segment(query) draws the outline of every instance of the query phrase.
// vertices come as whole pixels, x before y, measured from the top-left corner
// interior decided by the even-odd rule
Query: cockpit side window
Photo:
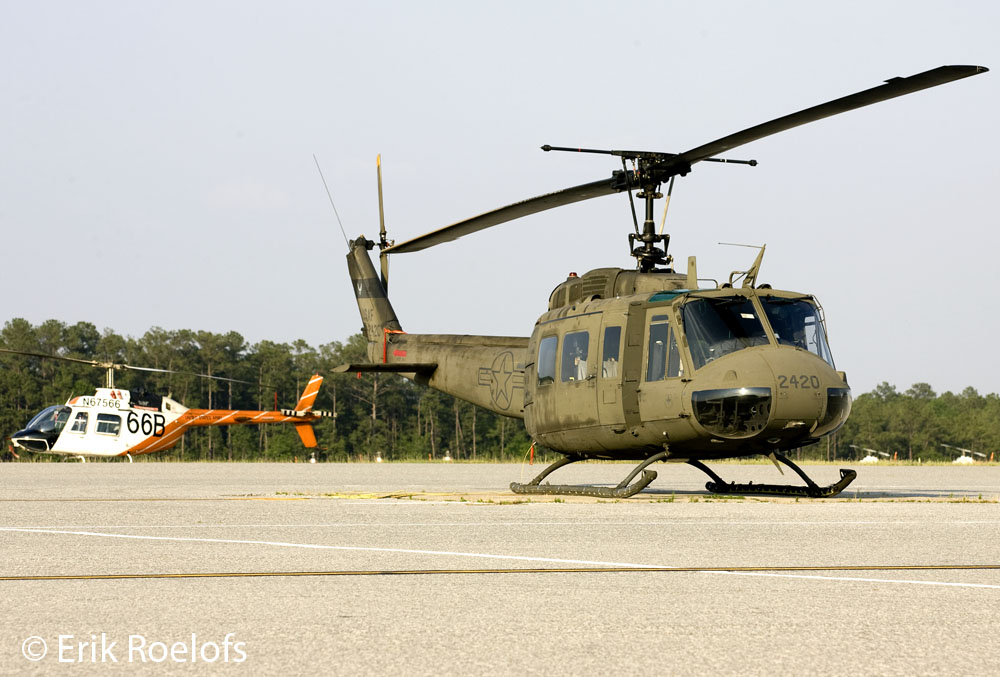
[[[64,405],[53,405],[40,412],[30,420],[25,429],[43,433],[57,433],[61,432],[69,420],[71,408]]]
[[[695,370],[723,356],[745,348],[768,344],[768,338],[750,298],[734,296],[696,299],[685,304],[682,311],[685,332]]]
[[[683,375],[683,366],[681,362],[677,336],[666,315],[658,315],[650,320],[646,377],[647,382],[663,380],[665,378],[675,378]]]
[[[539,346],[537,365],[538,384],[541,385],[555,382],[556,353],[558,346],[558,338],[555,336],[549,336],[541,339]]]
[[[604,335],[601,375],[604,378],[618,378],[619,374],[620,345],[622,328],[619,326],[610,326],[605,328]]]
[[[646,382],[663,380],[666,372],[667,350],[670,326],[665,315],[652,317],[649,329],[647,356]]]
[[[771,326],[779,345],[790,345],[806,350],[818,356],[830,365],[834,366],[832,355],[827,342],[825,332],[818,308],[813,304],[803,299],[790,299],[774,297],[761,298],[765,314]]]
[[[671,327],[669,342],[669,347],[667,361],[667,378],[674,378],[683,376],[683,365],[681,361],[680,356],[676,333]]]
[[[88,412],[81,411],[76,414],[73,424],[71,428],[71,432],[76,433],[85,433],[87,428],[88,420]]]
[[[589,375],[587,364],[588,356],[589,334],[586,330],[566,334],[564,339],[561,372],[562,382],[573,381],[582,381],[587,379]]]

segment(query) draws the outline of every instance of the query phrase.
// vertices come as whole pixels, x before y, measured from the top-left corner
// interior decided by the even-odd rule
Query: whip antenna
[[[333,198],[326,181],[315,154],[313,154],[313,158],[330,202],[345,240],[345,242],[350,248],[350,244],[338,213],[335,206]]]

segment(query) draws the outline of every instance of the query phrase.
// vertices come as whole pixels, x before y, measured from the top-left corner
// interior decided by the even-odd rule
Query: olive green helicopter
[[[533,442],[565,455],[526,484],[511,483],[511,491],[521,494],[571,494],[621,499],[636,494],[657,477],[647,466],[659,461],[688,463],[709,475],[708,492],[826,497],[837,495],[856,478],[855,470],[841,469],[839,481],[821,487],[781,452],[810,445],[841,428],[851,411],[851,393],[845,373],[836,369],[828,343],[822,307],[813,295],[756,284],[764,249],[748,269],[731,274],[727,282],[704,288],[692,256],[684,273],[675,271],[667,251],[669,235],[656,232],[654,201],[663,197],[660,188],[685,175],[700,161],[758,164],[716,157],[736,147],[813,121],[988,71],[981,66],[943,66],[909,77],[888,79],[884,84],[749,128],[681,153],[602,150],[542,146],[542,150],[602,153],[620,158],[623,167],[607,178],[511,204],[398,244],[386,239],[380,162],[378,167],[380,238],[377,243],[362,236],[349,243],[348,266],[364,327],[370,363],[341,365],[336,372],[393,372],[502,415],[522,419]],[[405,334],[388,297],[388,256],[419,251],[499,224],[567,204],[624,192],[629,195],[634,227],[628,238],[636,269],[601,268],[561,281],[549,295],[548,306],[528,337]],[[727,483],[703,461],[761,455],[792,468],[806,486]],[[541,483],[556,468],[587,459],[631,460],[639,463],[617,487]],[[645,218],[640,228],[632,192],[645,205]],[[380,249],[381,277],[368,253],[377,245]]]

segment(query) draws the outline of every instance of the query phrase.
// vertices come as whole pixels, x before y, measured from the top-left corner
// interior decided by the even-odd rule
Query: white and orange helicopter
[[[9,440],[14,447],[31,452],[76,457],[83,461],[88,457],[127,457],[130,462],[135,455],[164,451],[173,448],[189,428],[249,424],[293,423],[305,448],[315,448],[317,444],[313,424],[325,417],[334,417],[334,413],[312,409],[324,377],[316,374],[311,377],[294,409],[271,410],[190,409],[169,397],[121,389],[114,387],[114,371],[121,369],[166,373],[184,373],[169,370],[11,350],[0,348],[0,352],[81,363],[104,368],[107,372],[106,388],[97,388],[94,396],[73,396],[63,405],[49,406],[34,416],[22,430],[13,434]],[[249,382],[215,376],[194,374],[199,377],[242,383]]]

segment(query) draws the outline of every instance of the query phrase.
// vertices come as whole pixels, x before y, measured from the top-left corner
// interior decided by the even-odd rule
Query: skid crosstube
[[[769,495],[814,498],[829,498],[838,495],[857,477],[856,471],[849,469],[840,469],[841,476],[839,480],[833,484],[826,486],[819,486],[791,460],[779,454],[773,454],[774,458],[792,469],[805,481],[807,486],[789,485],[755,484],[751,482],[746,484],[727,483],[713,471],[702,463],[696,460],[687,460],[688,464],[701,470],[710,476],[713,480],[706,483],[706,489],[712,493],[723,494],[758,495]]]
[[[585,460],[585,455],[571,454],[552,463],[530,482],[525,484],[515,482],[510,485],[511,492],[518,494],[551,495],[570,495],[620,499],[631,497],[646,488],[657,476],[657,472],[645,469],[652,463],[667,459],[671,453],[665,450],[646,459],[633,469],[627,477],[615,487],[584,485],[562,485],[542,484],[542,480],[557,469],[569,464]],[[807,486],[745,483],[747,484],[727,483],[710,468],[698,460],[691,459],[686,462],[709,475],[712,480],[705,484],[708,491],[717,494],[762,495],[815,498],[829,498],[838,495],[858,476],[855,470],[841,468],[839,481],[827,486],[819,486],[800,468],[788,458],[776,453],[771,455],[773,459],[786,465],[802,478]],[[642,477],[629,485],[640,472]]]
[[[543,495],[565,495],[588,496],[602,498],[627,498],[633,496],[651,483],[657,476],[657,472],[644,469],[656,461],[667,458],[670,452],[664,451],[649,457],[641,463],[615,488],[587,485],[561,485],[541,484],[541,481],[555,470],[565,465],[583,460],[587,457],[576,454],[567,456],[553,463],[527,484],[511,483],[510,488],[513,493]],[[641,472],[642,476],[632,484],[628,484]]]
[[[818,486],[811,487],[807,486],[760,484],[749,483],[745,484],[731,483],[727,484],[710,481],[706,483],[706,489],[715,494],[771,495],[816,498],[828,498],[836,496],[844,490],[857,476],[856,471],[848,469],[841,469],[841,479],[835,483],[824,487]]]

